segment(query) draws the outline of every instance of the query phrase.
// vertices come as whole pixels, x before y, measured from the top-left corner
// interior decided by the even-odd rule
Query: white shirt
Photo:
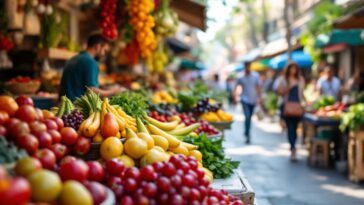
[[[341,85],[340,81],[337,77],[333,77],[330,82],[325,75],[324,77],[321,77],[317,82],[317,86],[320,91],[321,95],[325,95],[334,97],[336,99],[338,98],[340,90]]]
[[[241,96],[241,101],[247,103],[251,104],[255,104],[257,100],[258,96],[257,90],[257,86],[260,86],[260,83],[259,74],[255,72],[251,71],[252,72],[248,75],[247,75],[244,73],[237,81],[237,85],[241,85],[243,90]]]

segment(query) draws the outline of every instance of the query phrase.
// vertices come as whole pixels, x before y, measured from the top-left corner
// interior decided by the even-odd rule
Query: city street
[[[235,111],[235,121],[231,130],[225,132],[226,139],[224,145],[227,154],[231,156],[232,158],[241,162],[240,166],[254,190],[256,194],[256,198],[259,205],[342,205],[346,204],[355,205],[360,205],[364,204],[364,184],[357,185],[348,181],[346,174],[341,174],[334,169],[311,168],[307,164],[307,151],[301,146],[299,146],[299,160],[296,164],[289,161],[289,153],[286,135],[282,133],[278,123],[273,123],[266,119],[262,121],[258,121],[254,119],[252,134],[252,141],[251,145],[245,145],[243,135],[243,116],[239,114],[241,111]],[[301,145],[301,140],[298,140],[298,144]]]

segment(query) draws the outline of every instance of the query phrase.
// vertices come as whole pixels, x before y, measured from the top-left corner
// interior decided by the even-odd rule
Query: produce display
[[[115,20],[115,14],[117,7],[117,0],[102,0],[100,4],[101,10],[100,16],[101,16],[100,26],[102,30],[102,33],[105,38],[113,40],[117,39],[118,33],[117,26]]]
[[[178,102],[178,100],[169,93],[166,91],[158,91],[153,94],[152,101],[155,104],[174,104]]]
[[[346,107],[346,105],[340,102],[337,102],[337,103],[330,105],[320,107],[314,114],[319,117],[326,118],[340,119],[341,116]]]
[[[320,98],[313,103],[312,107],[314,110],[318,110],[322,107],[323,107],[335,104],[335,99],[331,96],[321,96]]]
[[[349,107],[348,112],[342,115],[340,128],[343,132],[344,131],[347,129],[356,131],[357,130],[362,129],[362,128],[364,124],[364,104],[362,103],[358,103],[360,104],[353,105]]]

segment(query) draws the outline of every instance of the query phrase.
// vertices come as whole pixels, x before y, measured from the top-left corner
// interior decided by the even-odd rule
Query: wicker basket
[[[16,95],[23,94],[32,94],[36,93],[39,89],[41,84],[40,82],[29,82],[27,83],[6,83],[5,86],[6,90],[10,91],[11,93]]]

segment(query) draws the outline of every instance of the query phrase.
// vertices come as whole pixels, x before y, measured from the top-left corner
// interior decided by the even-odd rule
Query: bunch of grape
[[[75,130],[79,130],[78,129],[80,125],[83,121],[84,120],[84,116],[80,110],[76,109],[71,112],[71,113],[67,115],[63,115],[62,118],[62,119],[64,122],[65,127],[71,127],[75,129]]]
[[[199,115],[208,112],[217,112],[222,106],[222,104],[221,103],[217,103],[213,104],[210,103],[208,98],[201,100],[197,103],[196,107],[193,108],[193,112],[198,114]]]

